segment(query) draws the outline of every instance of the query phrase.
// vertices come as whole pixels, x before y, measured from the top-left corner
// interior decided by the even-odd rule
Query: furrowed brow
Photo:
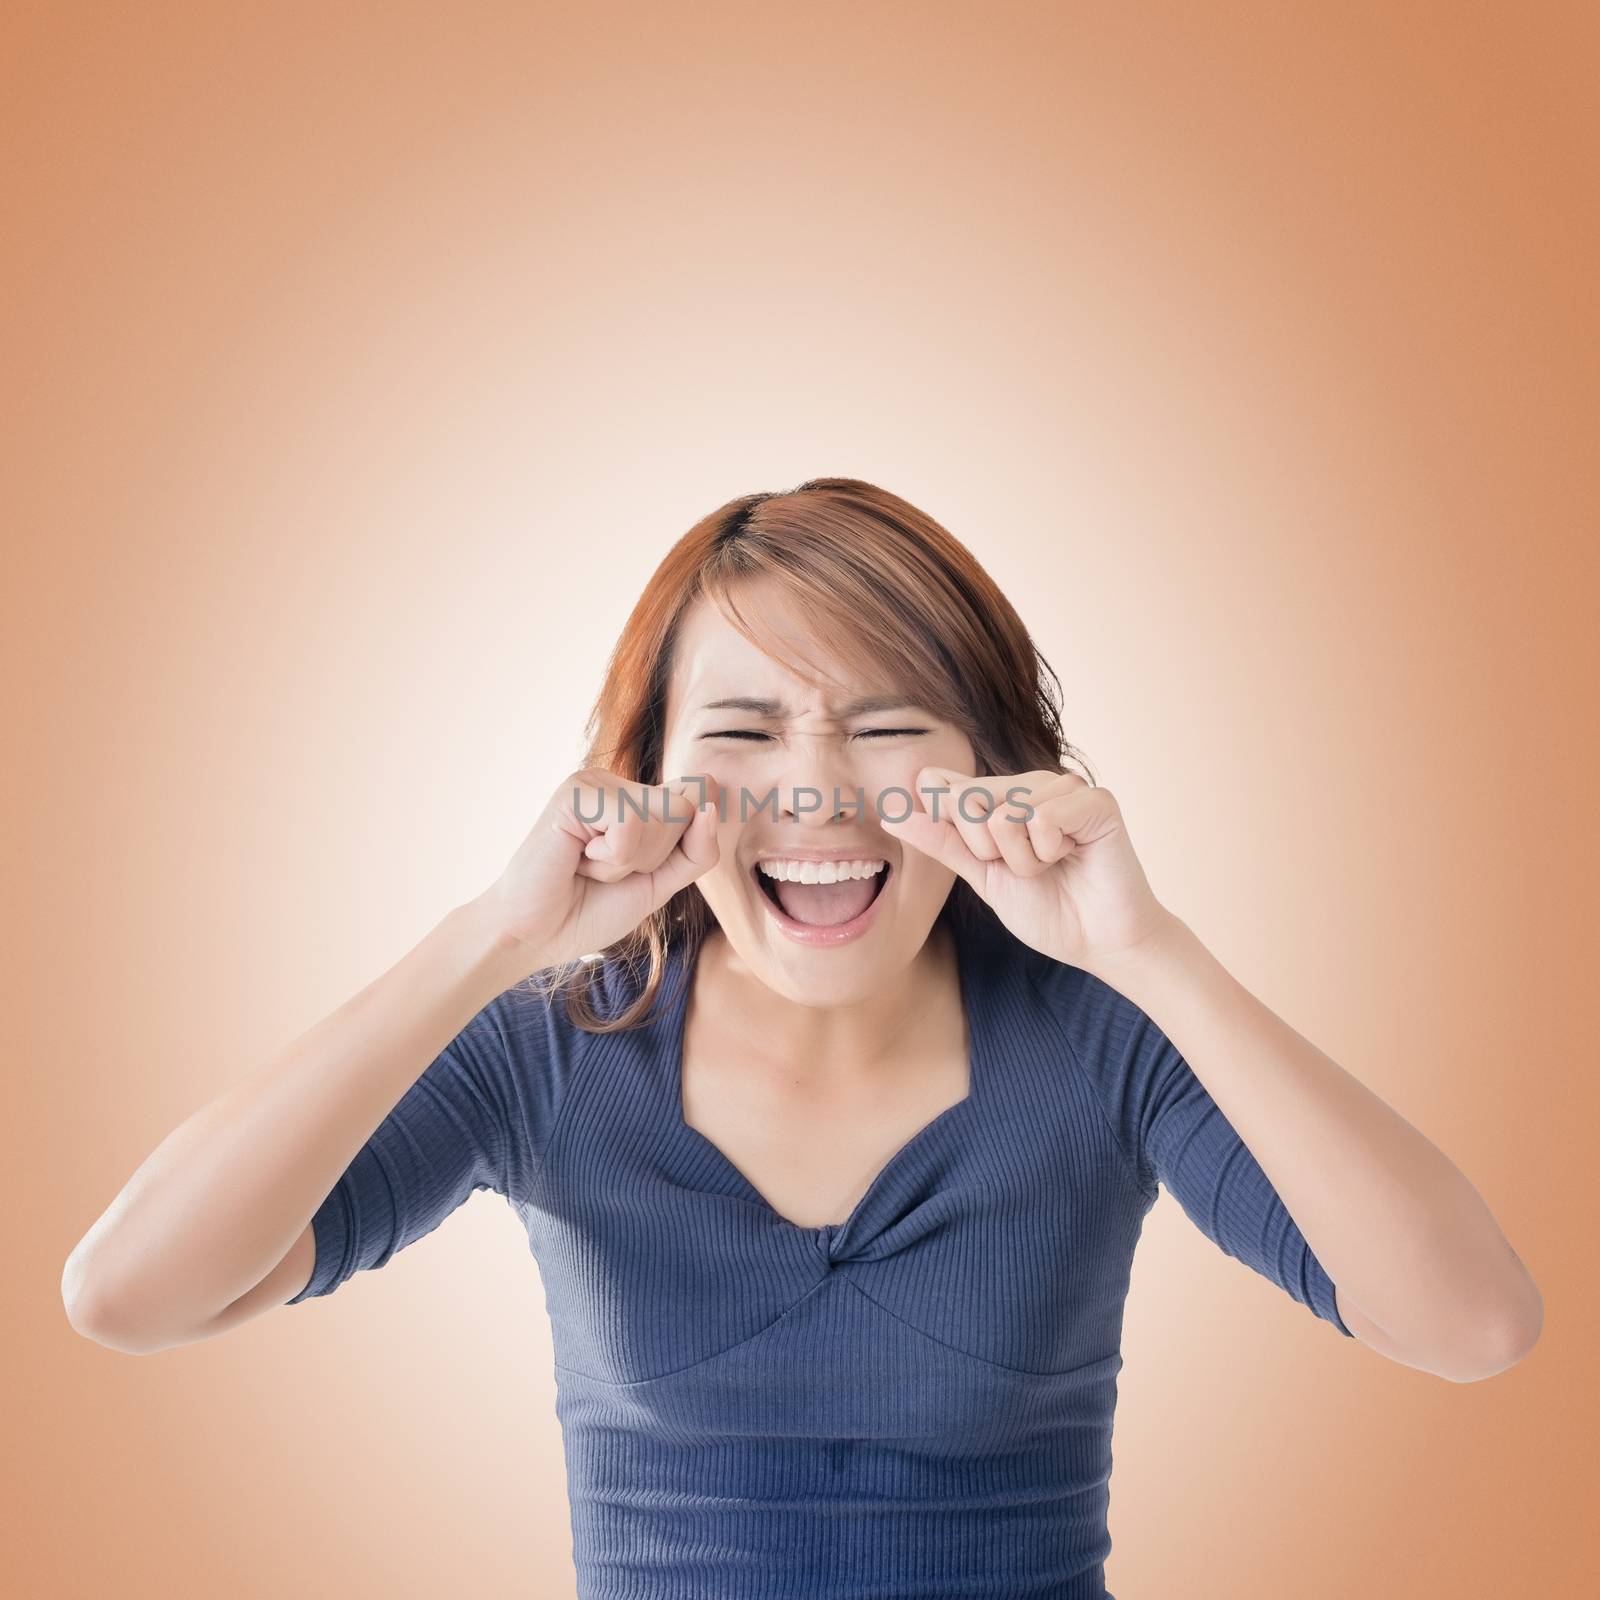
[[[743,710],[762,717],[777,718],[789,715],[788,710],[775,700],[757,697],[731,697],[706,703],[702,709],[709,711],[718,710]],[[875,694],[859,697],[839,707],[835,715],[844,718],[875,712],[902,709],[913,709],[913,703],[898,695]]]

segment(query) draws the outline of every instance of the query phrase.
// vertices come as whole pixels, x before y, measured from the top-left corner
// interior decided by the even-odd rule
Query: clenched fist
[[[584,768],[569,775],[551,797],[535,825],[483,900],[494,909],[504,937],[526,949],[530,973],[603,949],[632,931],[652,912],[718,862],[718,785],[707,773],[658,786],[628,781],[602,768]]]

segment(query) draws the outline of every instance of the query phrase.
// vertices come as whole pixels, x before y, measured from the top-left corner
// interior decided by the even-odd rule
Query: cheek
[[[876,760],[864,766],[860,780],[867,791],[868,800],[895,817],[906,809],[908,796],[916,800],[916,776],[923,766],[939,763],[936,754],[926,746],[881,752]]]
[[[664,781],[671,782],[699,769],[695,768],[692,748],[675,740],[669,740],[664,743],[662,753],[662,777]]]
[[[925,766],[944,767],[959,773],[975,773],[976,757],[967,739],[956,731],[947,731],[935,737],[915,741],[892,751],[884,751],[877,772],[885,785],[893,784],[913,791],[917,773]]]
[[[941,888],[953,874],[947,867],[918,851],[907,846],[894,876],[899,880],[898,886],[903,896],[913,900],[924,894],[930,894]]]

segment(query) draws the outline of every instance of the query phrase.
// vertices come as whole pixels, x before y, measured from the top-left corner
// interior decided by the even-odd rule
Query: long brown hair
[[[699,521],[667,552],[626,621],[585,728],[588,747],[583,763],[647,785],[663,783],[666,690],[682,619],[693,602],[706,596],[748,640],[815,688],[827,677],[773,649],[738,610],[735,591],[742,580],[773,579],[815,638],[865,681],[904,690],[910,700],[965,732],[978,758],[978,775],[1065,769],[1069,755],[1095,780],[1081,753],[1065,741],[1060,724],[1060,680],[1037,650],[1017,614],[968,549],[930,516],[886,490],[855,478],[813,478],[789,490],[750,494],[730,501]],[[622,1010],[603,1016],[594,1006],[599,961],[583,959],[538,976],[547,996],[560,995],[575,1026],[602,1034],[646,1023],[674,945],[690,957],[716,921],[703,897],[691,883],[600,955],[618,961],[640,981]],[[970,923],[993,915],[964,880],[957,878],[939,915]]]

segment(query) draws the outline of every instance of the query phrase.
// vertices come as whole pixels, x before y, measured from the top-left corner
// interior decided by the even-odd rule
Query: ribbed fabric
[[[678,1061],[693,964],[674,956],[649,1025],[623,1034],[586,1034],[524,988],[507,991],[478,1014],[408,1091],[315,1214],[315,1273],[295,1302],[324,1294],[434,1229],[477,1188],[505,1194],[525,1223],[551,1320],[579,1596],[588,1600],[1104,1600],[1111,1447],[1125,1293],[1141,1225],[1163,1183],[1207,1237],[1343,1332],[1331,1283],[1259,1166],[1177,1051],[1143,1012],[1104,982],[1033,952],[992,919],[956,937],[970,1044],[970,1092],[898,1149],[842,1226],[798,1227],[781,1217],[725,1155],[683,1119]],[[609,962],[601,971],[607,1002],[625,1003],[633,979]]]

